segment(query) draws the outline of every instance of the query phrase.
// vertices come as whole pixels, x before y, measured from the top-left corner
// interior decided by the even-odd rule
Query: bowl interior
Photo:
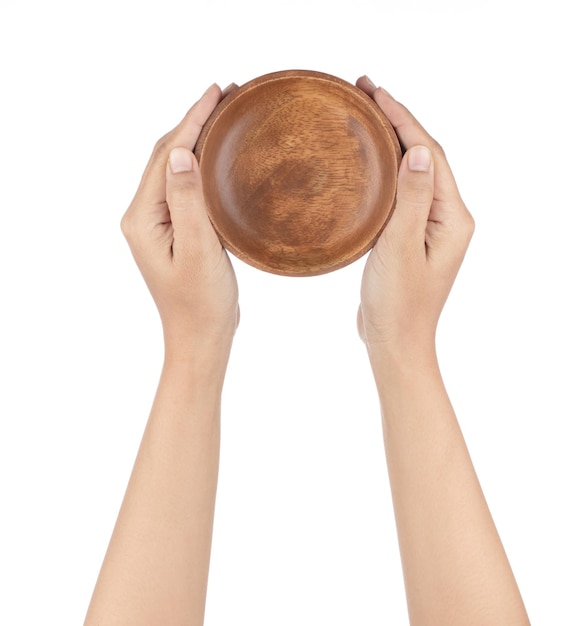
[[[243,260],[265,271],[289,275],[315,275],[341,267],[360,257],[371,247],[389,218],[394,204],[400,150],[394,130],[373,101],[353,85],[327,75],[303,72],[281,72],[254,80],[238,89],[220,103],[203,130],[196,149],[202,173],[205,197],[211,220],[225,247]]]

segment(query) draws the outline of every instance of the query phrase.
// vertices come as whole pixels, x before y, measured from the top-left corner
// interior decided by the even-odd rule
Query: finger
[[[373,97],[393,125],[403,146],[407,149],[415,145],[427,145],[432,151],[440,148],[437,143],[409,111],[406,107],[393,98],[394,97],[383,88],[379,87],[373,91]]]
[[[433,152],[436,167],[435,190],[435,199],[444,202],[457,202],[460,198],[454,177],[443,150],[437,141],[433,139],[407,108],[397,101],[383,88],[379,87],[374,92],[373,97],[393,126],[405,151],[414,146],[421,145],[427,146]]]
[[[222,93],[218,85],[214,84],[207,89],[199,100],[191,107],[182,120],[177,126],[160,140],[152,156],[152,161],[156,164],[162,163],[165,165],[170,151],[165,147],[182,147],[190,150],[194,149],[198,138],[205,123],[210,115],[222,98]]]
[[[171,150],[166,169],[166,197],[173,229],[173,238],[172,251],[175,256],[183,256],[197,249],[206,252],[211,246],[220,247],[219,241],[209,220],[202,191],[202,181],[196,158],[191,150],[184,147],[176,147]]]
[[[392,97],[383,87],[377,87],[369,77],[363,76],[356,81],[356,86],[375,100],[392,124],[395,129],[404,148],[408,149],[413,146],[418,145],[426,145],[433,151],[437,147],[437,143],[425,130],[422,126],[406,108]]]
[[[436,166],[435,175],[435,199],[450,205],[454,203],[461,204],[461,198],[453,174],[441,147],[406,108],[392,97],[385,89],[378,87],[366,76],[362,76],[356,83],[357,87],[361,89],[368,95],[374,99],[394,127],[404,151],[416,145],[425,145],[433,152]]]
[[[357,80],[356,85],[359,88],[363,91],[369,96],[373,99],[375,92],[377,88],[374,82],[366,75],[364,75]]]
[[[180,147],[193,151],[203,126],[210,115],[221,99],[222,95],[219,87],[215,84],[208,88],[199,101],[193,105],[178,125],[158,141],[146,168],[133,203],[140,207],[146,207],[164,203],[166,195],[166,179],[165,175],[166,165],[172,147]]]
[[[236,83],[232,82],[226,87],[222,90],[222,97],[223,99],[232,92],[239,87]]]
[[[412,146],[404,156],[399,169],[396,206],[388,227],[384,231],[389,242],[394,241],[395,248],[415,254],[426,255],[425,242],[425,235],[434,193],[434,163],[433,154],[427,146]]]

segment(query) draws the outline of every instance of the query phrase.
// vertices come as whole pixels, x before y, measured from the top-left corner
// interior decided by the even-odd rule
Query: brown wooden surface
[[[394,130],[377,105],[358,88],[336,77],[309,71],[285,71],[259,77],[230,93],[217,107],[203,129],[195,150],[202,171],[204,191],[210,218],[224,246],[239,258],[260,269],[283,275],[306,276],[324,273],[344,266],[357,259],[372,247],[393,211],[401,152]]]

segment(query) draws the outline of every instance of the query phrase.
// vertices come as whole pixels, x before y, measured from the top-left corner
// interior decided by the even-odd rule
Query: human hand
[[[375,100],[392,124],[405,151],[398,175],[397,203],[391,219],[379,238],[366,263],[361,288],[361,302],[358,314],[358,330],[370,353],[381,346],[390,349],[398,356],[433,350],[438,319],[463,259],[474,230],[474,221],[461,198],[442,148],[423,128],[405,107],[392,98],[384,89],[378,88],[365,76],[357,80],[357,86]]]
[[[237,282],[231,263],[208,218],[203,194],[200,170],[193,151],[202,127],[223,96],[218,86],[213,84],[189,111],[179,125],[159,140],[156,144],[135,196],[122,219],[121,226],[139,268],[157,306],[163,325],[166,350],[184,350],[196,341],[204,339],[231,343],[239,318]]]

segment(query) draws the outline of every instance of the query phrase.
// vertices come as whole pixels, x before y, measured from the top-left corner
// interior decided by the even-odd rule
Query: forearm
[[[185,352],[180,359],[167,356],[159,386],[127,490],[86,618],[86,625],[147,624],[202,624],[203,620],[209,567],[219,461],[220,437],[220,397],[226,363],[226,356],[209,347],[192,356]]]
[[[411,625],[459,626],[502,625],[514,626],[529,624],[516,583],[481,489],[459,426],[442,381],[435,355],[433,351],[403,360],[383,351],[371,357],[381,402],[384,439]]]

